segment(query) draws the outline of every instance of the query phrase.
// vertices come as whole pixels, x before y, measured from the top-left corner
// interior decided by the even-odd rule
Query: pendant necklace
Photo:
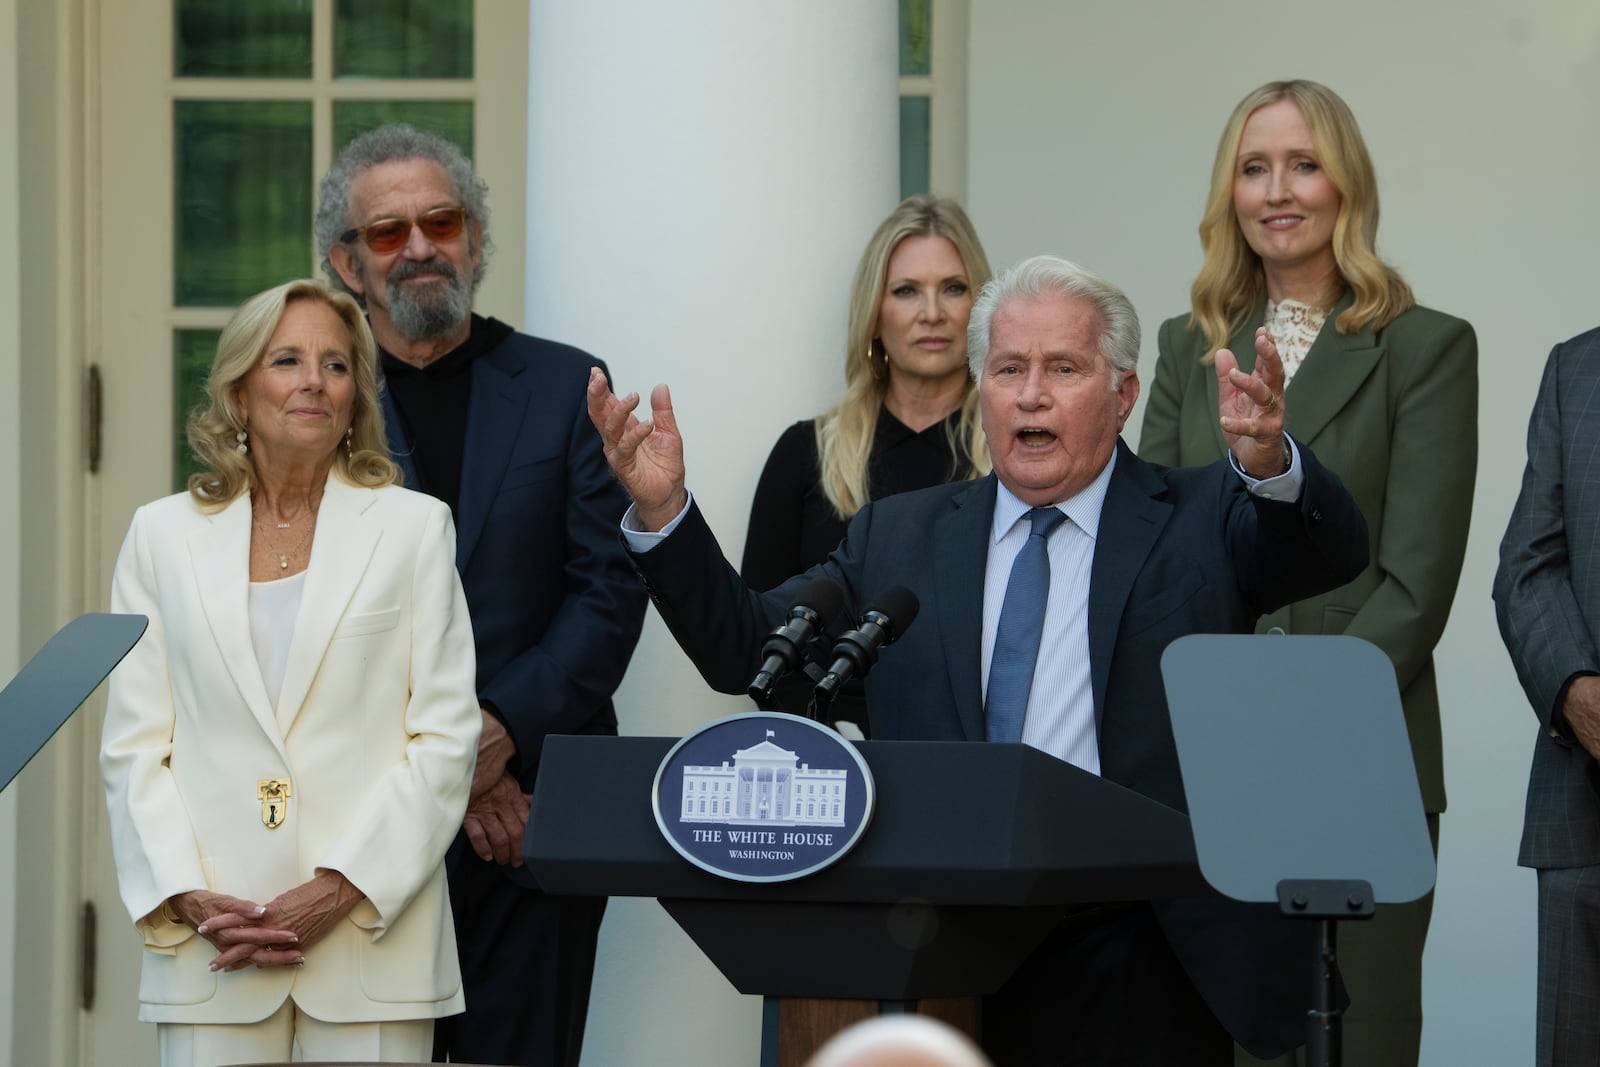
[[[299,553],[308,545],[315,523],[317,509],[313,508],[299,538],[285,551],[275,538],[270,536],[264,538],[269,553],[277,557],[280,569],[287,571],[291,555],[298,557]],[[272,521],[263,516],[260,523],[265,534],[269,521],[276,530],[291,530],[294,524],[290,522]]]

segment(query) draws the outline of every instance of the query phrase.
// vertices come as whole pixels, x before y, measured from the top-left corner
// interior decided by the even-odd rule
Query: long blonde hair
[[[1334,322],[1340,334],[1386,326],[1416,302],[1408,284],[1375,253],[1379,206],[1375,171],[1355,118],[1345,102],[1333,90],[1313,81],[1298,79],[1268,83],[1249,93],[1234,109],[1218,142],[1207,205],[1198,231],[1206,258],[1191,290],[1191,327],[1198,326],[1205,335],[1208,353],[1225,346],[1266,289],[1262,262],[1246,241],[1235,214],[1233,197],[1238,151],[1246,121],[1259,108],[1287,99],[1296,105],[1304,116],[1321,167],[1341,195],[1331,244],[1342,281],[1354,292],[1353,302]]]
[[[848,315],[845,360],[846,394],[838,405],[815,420],[821,487],[841,519],[853,516],[869,499],[868,465],[877,423],[889,385],[886,358],[876,334],[890,256],[902,240],[914,236],[940,236],[952,242],[961,259],[972,291],[975,295],[992,277],[989,263],[970,219],[955,201],[921,194],[904,200],[876,229],[859,260],[852,283]],[[968,381],[957,430],[945,425],[958,466],[965,459],[968,469],[952,471],[952,477],[987,474],[992,465],[981,424],[976,391]]]
[[[238,400],[242,380],[260,361],[289,304],[302,300],[321,302],[335,312],[347,327],[351,342],[351,373],[356,387],[349,450],[336,446],[333,471],[347,484],[372,488],[401,483],[402,474],[389,456],[379,399],[376,346],[361,310],[355,299],[316,280],[302,279],[271,288],[245,301],[223,329],[206,385],[208,402],[192,411],[186,425],[189,447],[204,469],[189,476],[187,490],[203,510],[217,511],[254,486],[255,472],[248,455],[237,451],[236,435],[245,428]]]

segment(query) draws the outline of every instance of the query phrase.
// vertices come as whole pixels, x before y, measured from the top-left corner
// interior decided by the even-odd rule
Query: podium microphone
[[[864,612],[858,627],[845,633],[833,648],[834,663],[816,687],[817,695],[831,699],[840,687],[852,677],[864,676],[876,661],[879,648],[893,643],[914,621],[919,611],[919,601],[915,594],[905,587],[895,586],[881,592]]]
[[[813,637],[824,630],[843,605],[843,592],[837,583],[824,575],[811,580],[799,593],[786,622],[771,634],[762,647],[763,665],[749,686],[748,693],[762,708],[769,708],[773,687],[779,678],[799,667],[805,660],[807,646]]]

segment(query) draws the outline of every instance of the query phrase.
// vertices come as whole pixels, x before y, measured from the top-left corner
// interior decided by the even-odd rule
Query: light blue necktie
[[[1031,525],[1030,535],[1014,561],[1002,605],[992,654],[986,704],[986,736],[990,742],[1020,742],[1041,639],[1050,584],[1050,569],[1047,540],[1067,517],[1055,507],[1033,508],[1028,514]]]

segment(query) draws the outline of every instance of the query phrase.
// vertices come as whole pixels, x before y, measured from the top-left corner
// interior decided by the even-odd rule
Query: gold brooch
[[[262,805],[261,816],[263,824],[270,829],[278,829],[286,820],[288,808],[288,799],[292,794],[291,782],[288,777],[262,779],[258,780],[258,797]]]

